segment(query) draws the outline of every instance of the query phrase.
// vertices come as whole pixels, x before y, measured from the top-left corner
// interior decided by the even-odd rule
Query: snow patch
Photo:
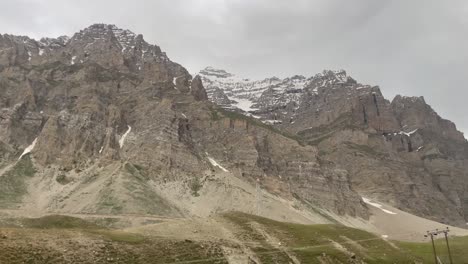
[[[399,133],[400,135],[404,135],[403,134],[409,137],[413,134],[417,132],[419,130],[417,129],[414,130],[410,132],[408,132],[400,131]]]
[[[180,75],[182,76],[174,77],[172,83],[173,81],[174,88],[177,89],[177,80],[182,77],[184,77],[184,75]]]
[[[377,203],[373,202],[369,199],[364,197],[362,197],[362,199],[365,203],[377,208],[388,214],[390,214],[395,215],[396,213],[389,210],[384,209],[382,204]]]
[[[25,155],[31,153],[31,152],[34,148],[37,142],[37,138],[35,139],[34,140],[31,145],[30,145],[25,149],[21,155],[18,160],[19,160]]]
[[[238,102],[234,104],[232,104],[236,107],[246,112],[252,111],[256,109],[252,108],[252,104],[253,104],[251,100],[247,99],[236,98],[234,99]]]
[[[131,131],[132,127],[131,129],[131,126],[128,126],[128,130],[123,134],[119,141],[120,148],[122,148],[124,146],[125,140],[128,135]]]
[[[209,156],[209,154],[205,152],[207,156],[207,158],[212,165],[216,167],[218,167],[225,172],[230,172],[219,164],[219,163]]]
[[[278,120],[263,120],[262,122],[266,124],[282,124],[282,121]]]
[[[44,53],[44,49],[41,49],[40,47],[39,52],[39,56],[42,56]]]
[[[29,50],[28,52],[28,61],[31,61],[32,55],[32,54]]]
[[[71,60],[71,65],[74,65],[75,63],[75,59],[76,61],[77,56],[73,56]]]

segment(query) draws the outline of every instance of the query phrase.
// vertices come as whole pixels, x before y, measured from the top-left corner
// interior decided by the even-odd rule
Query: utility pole
[[[435,262],[435,264],[438,264],[438,262],[436,250],[434,242],[434,237],[433,239],[434,234],[432,232],[428,231],[427,230],[427,235],[424,236],[426,237],[430,236],[432,244],[434,256]]]
[[[444,230],[444,232],[445,238],[448,252],[449,256],[450,264],[453,264],[453,260],[451,254],[448,238],[448,232],[450,231],[448,227],[446,228],[448,229]]]
[[[436,264],[440,263],[439,262],[437,256],[434,240],[434,236],[436,236],[443,233],[444,234],[448,252],[450,263],[451,264],[453,264],[453,260],[451,254],[448,238],[449,228],[447,227],[446,229],[442,230],[437,229],[433,231],[427,231],[427,235],[425,235],[425,237],[429,237],[430,236],[432,244],[435,261]]]

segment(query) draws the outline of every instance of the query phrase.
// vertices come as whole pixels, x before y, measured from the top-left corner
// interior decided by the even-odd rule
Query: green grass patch
[[[211,118],[213,121],[217,121],[221,119],[222,118],[220,114],[218,114],[218,111],[214,109],[211,109]]]
[[[319,263],[325,257],[334,261],[344,263],[348,263],[351,255],[339,249],[331,242],[333,241],[339,244],[349,252],[355,254],[355,258],[370,263],[412,263],[420,258],[408,251],[394,248],[390,244],[374,234],[361,230],[347,227],[340,225],[307,225],[279,222],[264,218],[240,213],[231,213],[226,215],[227,218],[241,227],[246,238],[259,243],[267,250],[273,250],[274,248],[268,245],[264,236],[260,235],[252,226],[251,222],[256,222],[265,228],[269,234],[281,240],[285,245],[288,251],[293,252],[296,257],[303,263]],[[262,256],[262,251],[254,248],[253,251]],[[268,260],[264,263],[276,263]]]
[[[12,219],[12,223],[15,222],[15,225],[9,225],[12,226],[20,226],[23,228],[46,229],[55,229],[78,230],[101,236],[105,239],[118,242],[133,243],[140,243],[145,241],[145,237],[139,234],[131,233],[122,231],[109,229],[86,220],[80,218],[61,215],[49,215],[38,218],[34,218]]]
[[[192,195],[196,197],[200,196],[199,195],[199,192],[203,186],[203,184],[201,182],[199,177],[195,177],[190,181],[189,185],[190,184],[189,186],[192,192]]]
[[[369,146],[365,145],[361,145],[350,142],[345,142],[346,146],[347,146],[351,149],[370,156],[374,157],[378,157],[382,158],[389,157],[389,154],[380,152],[374,149]]]
[[[415,255],[424,263],[433,263],[434,259],[432,245],[430,242],[421,243],[397,242],[397,245],[404,249],[411,254]],[[453,259],[453,263],[468,263],[468,237],[449,237],[449,243]],[[445,239],[435,239],[436,251],[438,256],[443,263],[450,263],[447,249]]]
[[[125,176],[125,182],[123,186],[128,192],[128,196],[132,198],[127,200],[132,203],[125,203],[128,201],[121,201],[118,194],[111,190],[103,196],[101,205],[104,210],[106,206],[109,208],[118,208],[119,213],[130,211],[130,213],[135,213],[137,212],[143,214],[152,214],[156,215],[165,214],[170,215],[174,213],[177,215],[176,211],[164,198],[160,197],[148,183],[148,176],[143,167],[129,163],[126,163],[124,168],[127,173]]]
[[[64,230],[58,229],[45,232],[37,229],[10,228],[6,232],[15,239],[0,239],[0,263],[122,263],[129,264],[152,263],[164,264],[171,263],[191,263],[226,264],[221,247],[211,242],[202,242],[166,239],[151,238],[119,231],[105,230],[92,230],[91,232],[79,230]],[[0,228],[0,232],[5,231]]]
[[[246,116],[244,114],[232,111],[227,110],[222,108],[218,108],[214,109],[212,107],[211,114],[212,120],[221,120],[223,117],[236,120],[243,120],[247,122],[251,125],[263,128],[268,130],[272,132],[283,136],[290,139],[297,141],[299,144],[304,145],[304,143],[300,137],[280,130],[271,125],[266,124],[254,118]]]
[[[148,179],[147,175],[143,166],[129,163],[126,163],[125,166],[124,165],[126,171],[133,176],[138,178],[141,180],[146,180]]]
[[[122,201],[119,200],[113,190],[105,190],[107,191],[103,193],[100,198],[97,205],[100,213],[121,214],[123,211],[123,206]]]
[[[22,198],[27,192],[27,186],[26,181],[35,175],[36,171],[29,155],[25,155],[8,171],[4,175],[0,177],[0,207],[7,208],[13,208],[22,202]]]
[[[87,221],[80,218],[73,217],[60,215],[51,215],[38,218],[32,218],[22,219],[21,222],[23,226],[31,228],[48,229],[97,229],[102,227]]]
[[[134,244],[142,243],[146,241],[146,239],[143,235],[116,230],[95,229],[97,230],[88,230],[88,232],[95,234],[100,235],[106,239],[112,241],[125,243]]]
[[[61,184],[64,185],[65,185],[71,182],[71,180],[67,178],[66,174],[62,173],[56,176],[56,181]]]
[[[332,137],[336,132],[347,129],[352,130],[359,129],[358,127],[352,124],[352,118],[351,114],[347,113],[343,114],[330,123],[328,124],[306,129],[298,132],[298,136],[304,139],[308,144],[313,145],[318,145],[323,141]]]

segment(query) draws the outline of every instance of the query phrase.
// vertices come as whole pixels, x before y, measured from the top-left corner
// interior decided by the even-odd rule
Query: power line
[[[448,234],[450,231],[448,227],[445,229],[441,230],[437,229],[432,231],[427,231],[427,235],[424,235],[424,237],[430,237],[432,245],[435,262],[435,264],[439,264],[439,260],[437,254],[435,245],[434,240],[434,236],[436,236],[440,234],[444,234],[447,248],[449,256],[450,264],[453,264],[453,260],[451,254],[451,252],[448,239]]]

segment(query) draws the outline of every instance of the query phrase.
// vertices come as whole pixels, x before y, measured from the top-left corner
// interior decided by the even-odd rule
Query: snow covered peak
[[[128,49],[128,48],[136,45],[137,39],[138,38],[140,38],[142,42],[144,40],[143,39],[141,35],[137,36],[136,34],[129,30],[120,29],[114,25],[111,25],[110,28],[118,41],[122,48],[123,49]]]
[[[125,30],[120,28],[113,24],[109,24],[97,23],[95,24],[93,24],[82,30],[79,32],[90,33],[97,33],[101,32],[101,34],[105,34],[109,32],[127,32],[127,33],[135,36],[135,34],[129,30]]]
[[[210,100],[226,108],[236,109],[251,113],[258,110],[266,104],[270,104],[270,99],[265,99],[265,97],[276,97],[277,94],[286,93],[293,95],[307,86],[310,82],[310,78],[308,79],[301,75],[295,75],[291,77],[283,79],[276,77],[267,78],[260,80],[252,80],[238,77],[235,75],[222,70],[211,67],[207,67],[199,72]],[[273,103],[279,103],[276,99]]]
[[[102,24],[94,24],[82,30],[74,35],[72,39],[76,39],[91,38],[96,38],[94,39],[100,38],[104,39],[108,38],[112,36],[118,39],[117,35],[119,37],[122,33],[123,34],[127,35],[133,38],[136,37],[134,33],[128,30],[124,30],[119,28],[114,25]]]
[[[107,41],[116,42],[119,47],[124,52],[132,49],[138,46],[148,46],[149,44],[144,41],[142,35],[138,35],[129,30],[120,28],[115,25],[111,24],[94,24],[77,33],[73,36],[72,41],[77,42],[83,41],[88,42],[92,41],[92,42],[101,40],[102,41]]]
[[[227,72],[223,70],[219,70],[212,67],[209,67],[199,72],[210,100],[224,108],[244,112],[271,124],[279,124],[285,120],[292,123],[300,109],[302,104],[305,108],[310,107],[310,103],[315,97],[340,96],[346,96],[350,98],[352,94],[359,95],[374,93],[378,93],[378,89],[374,87],[359,84],[343,70],[326,70],[311,77],[307,77],[300,75],[295,75],[282,79],[277,77],[273,77],[260,80],[255,80],[243,79]]]
[[[288,79],[295,80],[305,80],[306,78],[305,76],[299,75],[295,75],[291,77]],[[273,78],[275,78],[274,76]]]
[[[57,48],[64,47],[70,41],[70,37],[66,36],[61,36],[57,38],[41,38],[41,40],[39,42],[40,46],[44,47]]]
[[[325,69],[327,70],[324,70],[320,73],[316,74],[315,77],[331,76],[338,75],[342,75],[346,76],[347,75],[346,71],[342,69],[338,70],[331,70]]]
[[[234,75],[230,73],[229,73],[222,69],[217,69],[209,66],[199,72],[199,74],[207,77],[226,78],[233,77]]]
[[[348,80],[353,79],[346,75],[347,74],[345,70],[325,70],[321,73],[316,74],[313,78],[315,78],[314,79],[327,82],[327,84],[344,83],[348,82]],[[325,86],[325,82],[324,85],[322,86]]]
[[[170,60],[167,56],[158,46],[147,43],[141,34],[136,34],[129,30],[122,29],[114,25],[102,24],[94,24],[73,35],[67,46],[71,52],[70,57],[76,56],[76,62],[85,62],[89,60],[95,60],[106,64],[115,63],[114,56],[119,56],[119,54],[128,60],[127,67],[134,71],[140,71],[144,70],[147,63],[156,62],[166,62]]]

